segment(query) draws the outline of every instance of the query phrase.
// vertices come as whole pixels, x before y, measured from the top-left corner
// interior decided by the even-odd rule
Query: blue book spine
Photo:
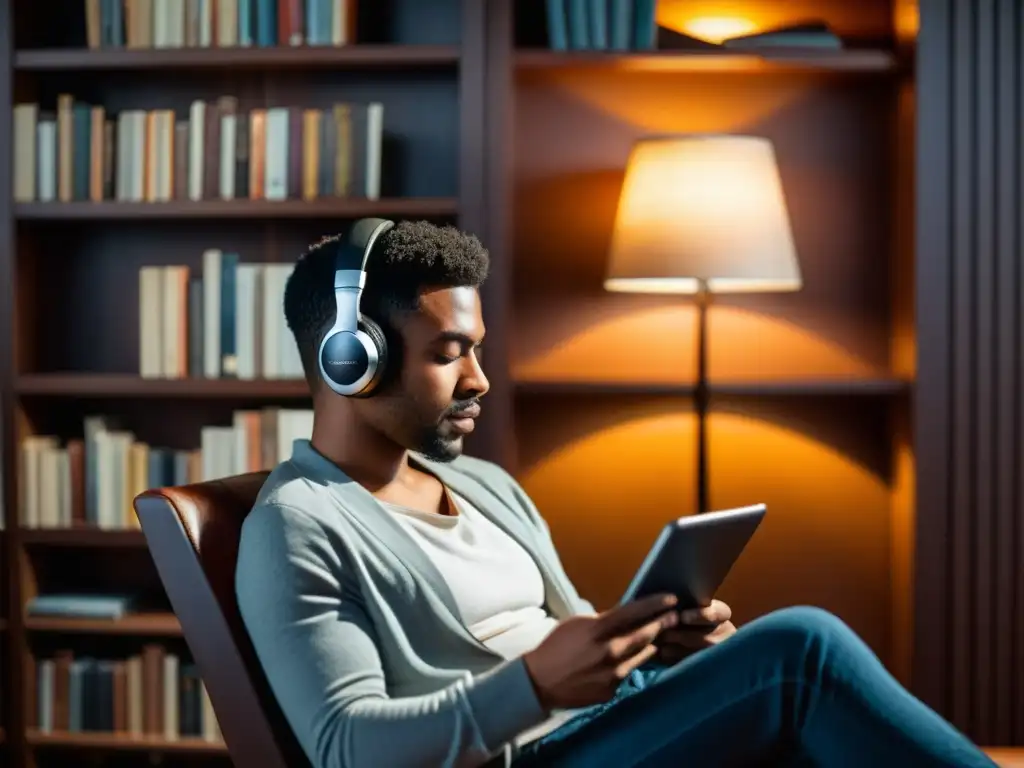
[[[243,47],[250,47],[254,44],[253,27],[253,5],[255,0],[239,0],[238,5],[238,25],[239,45]]]
[[[236,326],[235,322],[237,297],[236,279],[239,256],[233,253],[224,253],[222,259],[221,294],[221,374],[226,377],[237,377],[237,359]]]
[[[277,29],[277,9],[275,0],[256,0],[257,18],[257,42],[260,47],[273,47],[277,45],[278,34]]]
[[[629,51],[632,34],[632,0],[611,0],[609,27],[610,26],[611,49],[617,51]]]
[[[568,37],[566,13],[566,0],[547,0],[546,3],[549,46],[552,50],[565,51],[568,47]]]

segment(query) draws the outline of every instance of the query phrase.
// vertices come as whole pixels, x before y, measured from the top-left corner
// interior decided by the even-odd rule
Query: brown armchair
[[[134,507],[161,580],[207,688],[233,764],[246,768],[292,768],[310,766],[271,692],[244,627],[235,598],[234,580],[241,526],[268,474],[262,471],[198,484],[145,491],[134,499]]]

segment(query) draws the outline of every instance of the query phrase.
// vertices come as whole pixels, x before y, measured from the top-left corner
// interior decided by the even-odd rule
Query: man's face
[[[479,401],[490,387],[480,364],[480,346],[485,335],[479,292],[471,286],[428,290],[421,294],[419,310],[396,319],[395,330],[402,337],[401,359],[392,361],[403,366],[392,384],[372,397],[353,401],[363,418],[399,445],[439,461],[451,461],[462,453],[464,436],[473,430],[480,407]]]

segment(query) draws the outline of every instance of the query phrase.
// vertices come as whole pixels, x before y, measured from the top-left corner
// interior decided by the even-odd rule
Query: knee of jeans
[[[771,614],[771,623],[776,630],[804,645],[809,640],[821,641],[831,644],[836,642],[843,643],[856,639],[855,635],[845,622],[837,616],[819,607],[801,605],[781,609]]]

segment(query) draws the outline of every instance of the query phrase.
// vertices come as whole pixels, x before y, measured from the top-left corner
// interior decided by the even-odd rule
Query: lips
[[[460,411],[450,414],[448,418],[453,420],[464,419],[475,419],[480,415],[481,409],[479,404],[474,404]]]

